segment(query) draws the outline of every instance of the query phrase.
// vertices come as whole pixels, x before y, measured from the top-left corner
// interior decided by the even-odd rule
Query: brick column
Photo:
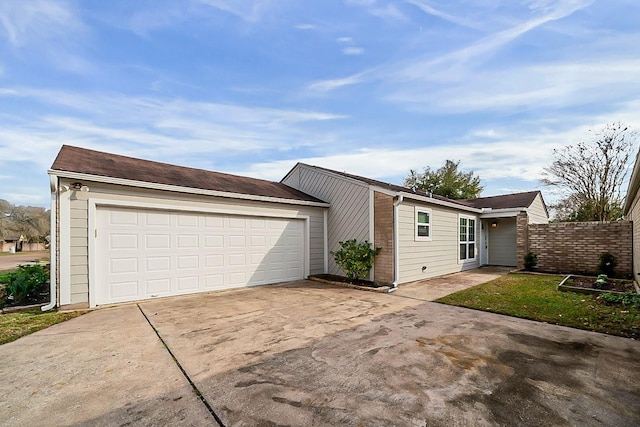
[[[394,267],[393,226],[394,220],[393,197],[379,192],[375,192],[374,197],[374,239],[375,247],[381,248],[380,253],[376,256],[374,266],[374,276],[376,281],[392,283],[394,279]]]
[[[529,250],[528,227],[528,214],[523,211],[518,214],[516,218],[517,236],[517,251],[516,249],[517,257],[517,269],[524,269],[524,257]]]

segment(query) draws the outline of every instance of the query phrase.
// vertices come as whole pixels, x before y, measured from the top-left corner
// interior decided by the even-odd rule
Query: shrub
[[[603,302],[610,305],[621,305],[629,307],[634,307],[640,310],[640,294],[634,293],[615,294],[606,292],[600,295],[599,299]]]
[[[46,266],[37,264],[35,265],[23,265],[19,266],[17,271],[12,273],[7,274],[2,277],[3,282],[6,283],[5,288],[5,294],[7,299],[12,299],[14,303],[21,304],[31,297],[45,285],[49,283],[49,276]]]
[[[356,280],[367,275],[373,266],[375,256],[380,252],[381,248],[372,248],[370,243],[366,241],[359,243],[354,239],[339,242],[340,246],[340,250],[331,253],[339,267],[345,272],[348,280]]]
[[[601,289],[608,284],[608,276],[605,274],[599,274],[595,282],[595,288],[597,289]]]
[[[538,262],[537,255],[530,251],[524,256],[524,266],[525,270],[529,271],[533,270],[536,266]]]
[[[605,252],[600,255],[599,260],[598,267],[598,271],[609,276],[612,276],[614,270],[617,265],[617,261],[614,255],[609,252]]]

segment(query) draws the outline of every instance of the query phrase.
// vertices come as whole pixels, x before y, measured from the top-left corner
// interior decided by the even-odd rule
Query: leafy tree
[[[24,236],[27,241],[36,242],[43,242],[45,237],[49,234],[49,226],[50,222],[49,211],[41,207],[25,206],[17,206],[10,203],[5,200],[0,200],[0,237],[11,237]]]
[[[552,164],[544,170],[544,177],[542,181],[545,185],[558,187],[564,194],[564,198],[554,207],[559,219],[578,221],[613,221],[621,218],[623,202],[622,187],[628,173],[630,157],[635,148],[636,133],[620,123],[613,123],[596,132],[590,131],[590,137],[573,145],[569,145],[563,149],[554,151]]]
[[[474,175],[473,171],[465,172],[459,170],[460,161],[446,160],[444,165],[437,170],[433,170],[429,167],[424,168],[422,174],[412,169],[404,182],[404,186],[433,193],[452,199],[466,199],[479,197],[484,187],[481,185],[480,178]]]

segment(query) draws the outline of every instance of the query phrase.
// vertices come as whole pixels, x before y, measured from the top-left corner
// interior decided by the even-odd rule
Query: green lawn
[[[555,324],[633,338],[640,338],[640,309],[636,306],[608,305],[599,300],[595,296],[557,291],[557,285],[562,280],[561,276],[518,274],[509,274],[493,281],[449,295],[436,301],[438,302]]]
[[[0,314],[0,344],[4,344],[15,340],[21,337],[56,324],[84,314],[85,312],[80,311],[60,313],[56,311],[52,311],[44,313],[38,308],[28,310],[14,313]]]

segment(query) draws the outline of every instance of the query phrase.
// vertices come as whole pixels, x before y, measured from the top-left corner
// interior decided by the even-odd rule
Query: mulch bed
[[[393,285],[385,282],[375,282],[362,279],[350,280],[347,277],[330,274],[318,274],[316,275],[309,276],[309,279],[320,282],[357,289],[378,292],[388,293],[394,290]]]
[[[627,280],[622,280],[608,279],[607,283],[601,286],[596,286],[596,277],[576,276],[571,276],[561,284],[560,289],[564,288],[568,289],[573,288],[576,290],[582,290],[596,293],[603,292],[636,293],[636,290],[632,282]]]

